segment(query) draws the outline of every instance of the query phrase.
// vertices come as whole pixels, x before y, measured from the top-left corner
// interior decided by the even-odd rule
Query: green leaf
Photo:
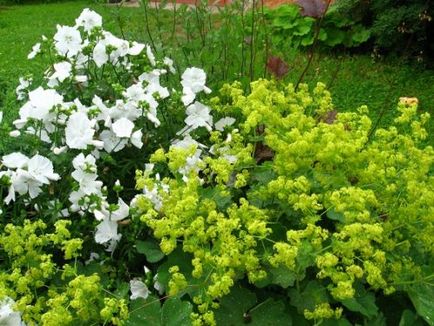
[[[296,275],[294,273],[284,266],[281,266],[277,267],[272,267],[269,271],[272,276],[271,280],[272,284],[280,285],[281,287],[286,288],[293,285],[296,279]]]
[[[231,203],[232,201],[231,197],[227,195],[223,195],[221,190],[217,187],[212,187],[208,188],[204,188],[200,190],[200,193],[203,198],[211,199],[214,200],[217,205],[218,209],[224,209],[228,207]]]
[[[313,44],[314,38],[313,36],[309,35],[305,36],[301,39],[301,42],[300,42],[302,46],[307,46]]]
[[[430,325],[434,325],[434,287],[427,284],[416,284],[408,288],[408,294],[418,314]]]
[[[276,175],[272,168],[272,164],[270,162],[266,162],[261,165],[257,166],[251,173],[251,177],[255,180],[261,184],[266,184],[270,182],[271,180],[275,179]]]
[[[343,300],[342,303],[348,309],[355,312],[359,312],[368,318],[372,318],[378,315],[378,308],[375,303],[375,298],[374,294],[366,292],[359,296],[357,296],[360,292],[356,291],[356,295],[354,298]]]
[[[352,40],[355,46],[367,41],[370,37],[371,35],[370,30],[367,29],[362,26],[357,26],[353,28]]]
[[[154,296],[150,295],[147,299],[139,298],[135,300],[131,301],[129,312],[129,317],[125,324],[128,326],[141,326],[146,325],[161,326],[161,308],[159,298]]]
[[[387,325],[385,316],[381,313],[380,313],[373,319],[365,320],[364,322],[364,326],[385,326]]]
[[[352,326],[352,325],[348,320],[344,318],[341,318],[337,320],[333,319],[331,319],[323,320],[323,323],[322,321],[321,326]]]
[[[175,266],[175,265],[179,267],[180,271],[185,277],[189,286],[184,292],[187,293],[192,297],[196,295],[201,291],[207,286],[205,279],[208,274],[206,268],[204,268],[204,276],[199,279],[194,278],[191,274],[193,268],[191,264],[192,257],[190,254],[183,252],[182,248],[179,247],[169,255],[167,260],[158,267],[157,274],[157,278],[159,282],[163,285],[165,289],[168,289],[168,284],[170,279],[170,275],[169,271],[170,267]]]
[[[116,297],[119,297],[123,298],[127,297],[128,293],[129,293],[130,289],[129,283],[125,282],[123,282],[118,285],[116,290],[114,293]]]
[[[332,220],[337,221],[344,223],[345,221],[345,219],[342,213],[338,213],[332,209],[329,209],[326,214],[328,218]]]
[[[278,301],[271,298],[259,304],[248,312],[248,316],[250,316],[251,320],[250,325],[255,326],[270,326],[279,325],[292,326],[292,319],[290,314],[286,310],[285,304],[280,300]]]
[[[345,38],[345,32],[341,30],[332,28],[328,29],[327,30],[327,39],[325,40],[325,44],[332,47],[337,45],[342,44]]]
[[[160,250],[159,246],[156,242],[149,240],[145,241],[136,241],[136,247],[138,252],[145,255],[148,262],[153,263],[155,263],[159,261],[165,257],[164,253]]]
[[[297,36],[303,36],[307,34],[311,31],[312,27],[313,26],[309,23],[308,22],[300,24],[299,24],[293,34]]]
[[[245,325],[246,321],[245,316],[249,309],[253,307],[257,303],[256,295],[252,292],[238,285],[236,285],[232,288],[230,293],[222,298],[220,304],[220,308],[215,311],[215,318],[218,325],[232,326]]]
[[[177,297],[167,299],[163,305],[162,310],[161,320],[163,326],[190,326],[191,324],[190,315],[193,311],[193,307],[191,303],[187,301],[183,301]]]
[[[315,280],[309,282],[306,286],[303,291],[300,292],[296,289],[292,289],[288,292],[290,299],[291,304],[297,308],[298,312],[302,314],[305,309],[314,310],[316,305],[329,301],[326,288],[319,282]]]
[[[404,310],[401,316],[400,323],[399,321],[399,326],[423,326],[424,324],[423,320],[417,315],[412,311],[408,309]]]

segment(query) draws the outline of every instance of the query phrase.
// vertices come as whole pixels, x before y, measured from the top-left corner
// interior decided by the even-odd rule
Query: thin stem
[[[296,84],[295,89],[296,91],[298,88],[300,83],[302,82],[305,75],[310,67],[311,64],[314,56],[314,51],[318,42],[319,35],[321,27],[321,24],[323,20],[331,2],[331,0],[327,0],[327,4],[324,12],[317,22],[316,27],[313,44],[310,48],[308,56],[308,61],[298,80]]]
[[[245,32],[244,34],[245,28],[245,17],[244,13],[245,9],[245,1],[247,0],[242,0],[241,5],[242,3],[241,14],[241,21],[242,29],[241,27],[242,32],[241,47],[241,62],[240,73],[240,77],[244,76],[244,72],[245,56]]]
[[[153,49],[155,51],[157,50],[151,33],[149,23],[148,10],[147,10],[149,2],[148,0],[144,0],[143,3],[144,12],[145,18],[145,25],[146,31],[147,33]]]
[[[250,50],[250,62],[249,71],[250,81],[251,83],[254,79],[254,64],[255,50],[254,46],[255,42],[255,34],[254,36],[255,30],[255,16],[256,0],[253,0],[252,5],[252,14],[251,31]]]

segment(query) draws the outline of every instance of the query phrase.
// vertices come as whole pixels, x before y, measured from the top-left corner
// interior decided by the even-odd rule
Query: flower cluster
[[[167,112],[158,113],[159,108],[164,106],[163,111],[170,109],[168,102],[179,107],[184,105],[175,100],[177,91],[161,85],[161,78],[167,74],[175,72],[172,60],[165,58],[161,61],[156,58],[149,45],[123,40],[102,29],[102,17],[93,11],[86,8],[77,19],[75,26],[58,26],[52,42],[44,36],[41,43],[36,44],[29,55],[29,60],[46,52],[54,52],[57,60],[46,73],[44,85],[34,88],[31,79],[21,79],[17,92],[18,99],[24,102],[19,110],[19,118],[13,122],[16,128],[11,134],[15,137],[30,135],[40,140],[42,146],[50,149],[46,157],[37,154],[30,159],[19,151],[2,157],[2,164],[8,170],[0,172],[4,184],[9,185],[9,194],[5,199],[6,205],[16,199],[15,193],[22,195],[28,194],[32,201],[43,191],[43,187],[60,179],[59,172],[63,177],[67,172],[72,178],[72,190],[68,196],[70,204],[67,208],[72,213],[94,216],[98,222],[95,234],[95,242],[107,245],[108,250],[112,251],[122,236],[117,232],[117,223],[128,216],[129,206],[119,197],[117,206],[109,203],[108,196],[109,189],[99,175],[100,159],[132,147],[141,150],[145,142],[161,124],[161,117],[167,118]],[[190,132],[202,127],[213,129],[213,119],[207,106],[195,100],[198,93],[211,91],[206,87],[206,73],[198,68],[189,68],[183,73],[181,82],[183,97],[188,96],[189,100],[182,99],[185,105],[185,126],[178,134],[180,139],[169,139],[173,147],[190,147]],[[183,167],[186,176],[200,161],[200,150],[190,158],[188,166]],[[62,166],[58,173],[54,173],[52,161],[63,162],[72,161],[73,170]]]

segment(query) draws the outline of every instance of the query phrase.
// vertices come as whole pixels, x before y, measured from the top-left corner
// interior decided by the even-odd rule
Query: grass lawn
[[[32,47],[39,40],[41,35],[52,36],[55,32],[57,24],[72,24],[83,8],[89,7],[99,12],[104,18],[104,27],[119,36],[123,30],[125,37],[146,41],[146,37],[143,10],[135,8],[123,8],[119,9],[87,1],[73,1],[69,2],[0,7],[0,108],[5,112],[5,121],[12,121],[17,113],[18,106],[14,101],[14,90],[18,82],[18,77],[28,73],[41,74],[46,64],[40,58],[29,62],[26,58]],[[402,96],[419,98],[421,111],[428,111],[434,117],[434,72],[415,65],[405,65],[394,59],[385,59],[374,62],[369,55],[356,55],[317,54],[314,62],[305,79],[308,84],[315,84],[318,80],[329,84],[337,110],[352,110],[363,104],[368,105],[373,119],[377,118],[380,112],[385,111],[380,124],[385,125],[392,119],[398,98]],[[306,60],[306,55],[299,54],[292,57],[289,62],[291,69],[285,81],[296,82]],[[433,125],[431,121],[429,142],[433,143]]]

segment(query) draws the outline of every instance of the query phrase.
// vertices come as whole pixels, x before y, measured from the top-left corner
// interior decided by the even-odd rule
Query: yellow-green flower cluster
[[[128,319],[128,312],[126,304],[123,300],[111,299],[106,300],[99,276],[95,274],[88,276],[77,274],[77,268],[67,263],[61,264],[54,260],[54,255],[50,251],[64,251],[64,260],[68,261],[79,256],[83,240],[76,238],[72,238],[68,228],[72,221],[60,220],[54,223],[54,228],[50,234],[48,225],[40,220],[31,221],[26,219],[23,226],[9,224],[5,226],[0,238],[0,246],[6,256],[0,272],[0,300],[6,297],[12,298],[16,303],[14,308],[22,313],[22,317],[27,325],[70,325],[75,322],[86,324],[98,322],[110,322],[114,325],[122,325],[124,320]]]
[[[433,173],[434,149],[423,145],[429,114],[417,115],[417,106],[400,104],[398,108],[400,115],[389,128],[374,130],[365,105],[354,112],[335,112],[329,92],[319,83],[311,93],[305,84],[296,89],[291,84],[284,87],[272,81],[260,80],[252,83],[252,92],[245,95],[238,83],[223,86],[220,97],[210,101],[218,113],[237,116],[238,128],[227,133],[214,131],[210,137],[212,151],[203,160],[200,169],[193,171],[186,182],[176,172],[186,164],[186,158],[193,152],[157,151],[153,156],[153,162],[167,166],[170,174],[158,182],[168,186],[163,189],[149,176],[138,176],[138,188],[157,189],[162,202],[161,209],[154,210],[150,200],[142,199],[142,219],[154,232],[164,253],[169,254],[181,243],[184,251],[192,254],[192,275],[185,275],[180,284],[191,276],[203,281],[205,289],[193,298],[199,314],[195,314],[195,322],[213,324],[211,310],[223,295],[227,294],[237,279],[246,275],[252,283],[269,278],[268,268],[286,268],[298,283],[306,277],[308,268],[315,269],[315,278],[335,301],[340,302],[356,297],[359,288],[381,290],[386,294],[405,289],[399,285],[421,282],[428,277],[420,264],[429,262],[434,252],[433,236],[434,230],[434,179]],[[307,319],[339,318],[346,310],[324,301],[304,314]],[[262,162],[261,151],[267,151],[266,164]]]

